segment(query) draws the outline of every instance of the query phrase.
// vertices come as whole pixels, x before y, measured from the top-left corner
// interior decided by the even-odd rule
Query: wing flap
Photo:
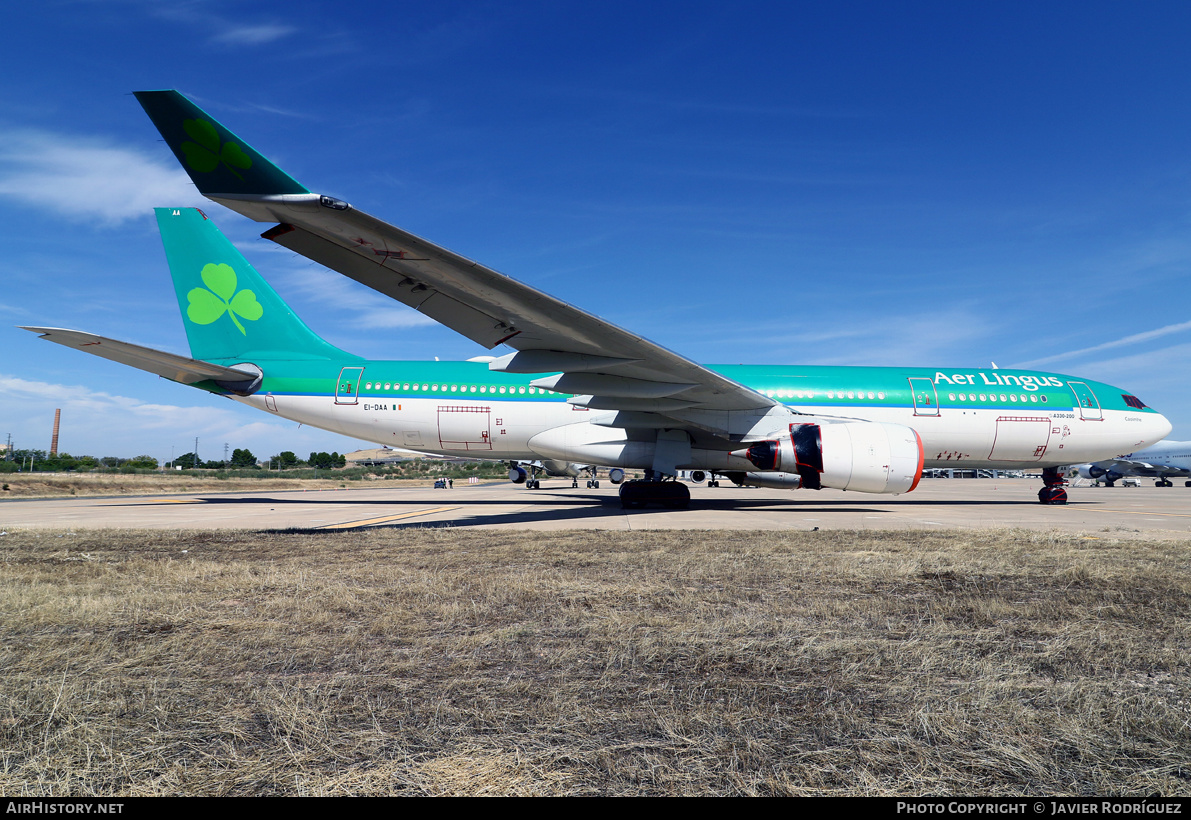
[[[472,306],[426,282],[427,277],[410,264],[405,271],[394,270],[381,255],[373,253],[367,245],[362,253],[297,226],[287,224],[266,232],[263,236],[332,270],[336,271],[421,312],[470,339],[490,349],[516,331],[489,313]]]

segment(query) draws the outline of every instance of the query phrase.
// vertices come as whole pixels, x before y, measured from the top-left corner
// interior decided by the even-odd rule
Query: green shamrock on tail
[[[221,143],[220,137],[214,126],[206,119],[190,119],[183,122],[184,131],[195,141],[182,143],[181,148],[186,157],[187,164],[196,171],[205,172],[214,171],[221,163],[240,180],[244,179],[235,169],[248,169],[252,163],[251,158],[234,142]]]
[[[264,312],[253,291],[247,289],[237,292],[237,276],[232,267],[226,264],[209,263],[204,266],[201,272],[202,280],[209,290],[204,288],[194,288],[188,294],[189,305],[186,313],[192,322],[205,325],[213,323],[221,317],[225,311],[242,334],[246,335],[245,329],[237,319],[237,315],[245,320],[254,321],[260,319]]]

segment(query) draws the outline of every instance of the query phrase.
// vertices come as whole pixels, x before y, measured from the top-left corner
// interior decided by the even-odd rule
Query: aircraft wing
[[[189,385],[205,381],[213,381],[235,392],[251,389],[260,374],[214,364],[84,332],[57,328],[21,326],[26,330],[40,334],[43,339],[155,374],[170,380]]]
[[[256,221],[279,223],[262,236],[412,307],[489,349],[503,343],[517,352],[492,361],[489,368],[508,372],[553,374],[532,382],[537,386],[573,396],[567,401],[580,406],[652,417],[689,418],[711,411],[747,411],[754,416],[782,406],[776,401],[631,332],[453,252],[351,207],[345,202],[307,190],[175,90],[135,93],[140,102],[203,195]],[[727,428],[714,422],[704,429]],[[636,419],[647,427],[650,419]]]
[[[1170,465],[1156,464],[1143,461],[1126,459],[1112,459],[1102,462],[1098,462],[1099,465],[1111,465],[1111,469],[1124,475],[1134,475],[1148,477],[1191,476],[1191,470]]]

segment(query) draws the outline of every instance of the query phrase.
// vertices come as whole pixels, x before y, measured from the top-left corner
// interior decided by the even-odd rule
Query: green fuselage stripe
[[[1109,385],[1059,374],[1012,370],[785,366],[713,365],[708,367],[783,404],[841,409],[852,407],[957,407],[1043,410],[1073,409],[1081,385],[1089,391],[1083,406],[1110,410],[1155,411],[1126,403],[1126,393]],[[532,387],[529,382],[546,374],[521,375],[490,371],[484,362],[354,361],[255,361],[265,373],[260,392],[276,395],[311,396],[345,395],[339,380],[343,367],[360,368],[358,382],[345,388],[361,402],[424,398],[542,402],[563,402],[572,395]],[[205,387],[215,393],[226,392],[209,382]]]

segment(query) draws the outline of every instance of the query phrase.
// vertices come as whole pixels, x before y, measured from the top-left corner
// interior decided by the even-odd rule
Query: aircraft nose
[[[1159,413],[1153,413],[1147,420],[1147,447],[1167,437],[1172,431],[1173,427],[1170,421],[1163,415]]]

